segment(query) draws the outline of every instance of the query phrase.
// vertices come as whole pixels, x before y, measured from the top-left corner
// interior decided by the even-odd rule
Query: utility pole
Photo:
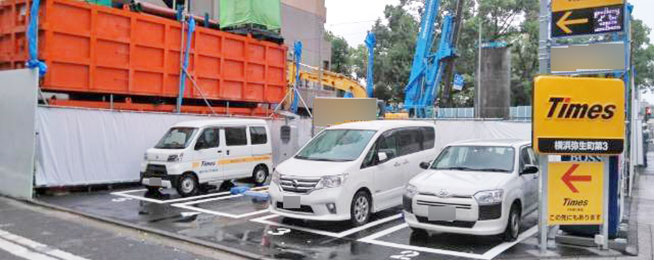
[[[480,18],[479,24],[478,47],[478,62],[477,67],[478,65],[477,72],[477,84],[475,88],[475,99],[474,106],[476,118],[481,118],[481,106],[480,102],[481,98],[481,69],[482,61],[481,63],[482,57],[481,58],[482,52],[482,26],[483,22]]]
[[[456,61],[455,62],[456,56],[447,59],[445,68],[444,81],[445,85],[444,86],[439,104],[440,107],[452,107],[452,83],[453,77]],[[456,50],[460,32],[461,24],[463,17],[463,7],[466,0],[458,0],[457,2],[456,9],[452,39],[452,45]]]

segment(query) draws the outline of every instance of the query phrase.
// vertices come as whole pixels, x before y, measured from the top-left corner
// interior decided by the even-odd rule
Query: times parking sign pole
[[[548,171],[549,155],[539,155],[540,176],[539,181],[540,190],[539,192],[540,196],[539,203],[540,201],[539,210],[539,231],[540,241],[539,246],[541,255],[545,255],[547,252],[548,224],[547,223],[547,203],[548,193],[547,195],[548,187],[547,188],[548,180]]]
[[[610,184],[609,186],[610,179],[609,174],[610,176],[610,158],[611,157],[607,156],[603,158],[603,196],[602,194],[603,200],[603,222],[601,228],[602,242],[601,246],[603,250],[609,250],[609,190]]]

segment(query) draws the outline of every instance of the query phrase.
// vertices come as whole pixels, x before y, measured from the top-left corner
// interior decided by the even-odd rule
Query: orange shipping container
[[[48,91],[166,97],[178,97],[180,70],[181,22],[145,14],[69,0],[42,0],[39,21],[39,58],[47,63],[48,71],[42,82],[42,89]],[[199,87],[207,98],[213,100],[239,101],[251,103],[278,103],[283,99],[286,89],[286,46],[198,26],[193,34],[188,72],[197,80]],[[25,33],[29,19],[29,0],[0,0],[0,69],[22,68],[28,57],[27,43]],[[187,80],[184,97],[202,99],[202,94]]]

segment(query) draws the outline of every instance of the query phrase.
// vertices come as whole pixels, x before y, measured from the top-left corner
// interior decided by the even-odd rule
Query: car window
[[[371,130],[345,129],[329,129],[323,131],[309,142],[307,145],[300,150],[294,158],[305,160],[328,161],[352,161],[360,157],[364,150],[370,142],[370,141],[377,131]]]
[[[388,134],[383,136],[378,140],[377,147],[378,147],[377,152],[382,152],[386,153],[388,160],[389,160],[398,156],[399,156],[398,151],[397,138],[397,132],[392,132]]]
[[[433,127],[422,127],[421,129],[423,137],[423,145],[422,149],[425,150],[434,148],[435,142],[435,132]]]
[[[531,158],[532,163],[531,164],[535,165],[539,165],[538,157],[535,154],[532,147],[528,147],[527,149],[529,154]]]
[[[253,145],[262,144],[266,144],[267,142],[267,138],[266,131],[264,127],[250,127],[250,134],[251,144]]]
[[[400,156],[411,154],[422,150],[423,142],[422,132],[417,128],[413,129],[403,129],[398,131],[398,147],[400,151]]]
[[[196,149],[207,149],[219,147],[219,129],[217,128],[206,128],[198,138],[196,142],[195,150]]]
[[[515,153],[513,147],[497,146],[480,146],[472,145],[470,146],[454,146],[446,147],[436,159],[432,165],[432,169],[448,170],[467,171],[498,172],[512,172],[514,167],[515,160],[514,159]]]
[[[227,146],[240,146],[247,145],[246,127],[224,127],[225,131],[226,143]]]
[[[532,161],[529,152],[528,153],[529,148],[527,147],[523,147],[520,151],[520,169],[524,169],[525,165],[532,164]]]
[[[187,147],[191,142],[193,137],[198,130],[197,128],[181,127],[174,127],[169,130],[163,137],[155,146],[155,148],[160,149],[183,149]]]

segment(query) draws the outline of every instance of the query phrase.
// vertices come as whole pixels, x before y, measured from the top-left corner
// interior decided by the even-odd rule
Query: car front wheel
[[[370,197],[367,192],[363,191],[358,191],[355,195],[352,201],[351,208],[351,221],[354,226],[360,226],[368,222],[370,216],[371,206],[371,201]]]
[[[518,238],[521,219],[520,209],[518,204],[513,204],[511,208],[505,231],[503,235],[503,239],[506,241],[511,242],[509,241],[514,241]]]
[[[177,189],[178,193],[183,197],[187,197],[195,195],[198,192],[199,188],[199,184],[197,179],[194,174],[186,173],[179,179]]]

